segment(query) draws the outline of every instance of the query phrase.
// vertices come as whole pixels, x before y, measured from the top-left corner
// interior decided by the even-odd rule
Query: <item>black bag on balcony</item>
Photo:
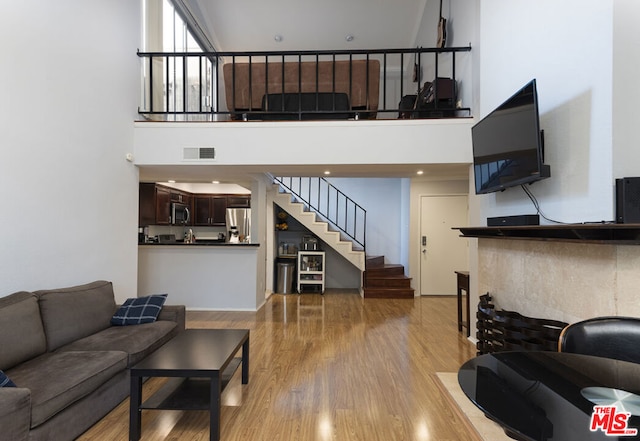
[[[398,119],[411,119],[413,114],[413,110],[415,109],[415,106],[417,95],[406,95],[402,97],[402,98],[399,104],[399,112]]]
[[[407,95],[403,97],[399,105],[400,112],[399,119],[416,118],[428,118],[451,117],[456,116],[455,102],[456,98],[456,85],[455,81],[449,78],[438,78],[433,82],[425,82],[417,95]]]

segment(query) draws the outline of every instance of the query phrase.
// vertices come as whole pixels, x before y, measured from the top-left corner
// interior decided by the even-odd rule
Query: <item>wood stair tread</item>
[[[414,298],[415,293],[414,289],[410,286],[412,278],[406,276],[404,272],[404,266],[400,264],[389,263],[385,263],[384,256],[367,256],[364,274],[363,292],[365,298],[407,299]]]

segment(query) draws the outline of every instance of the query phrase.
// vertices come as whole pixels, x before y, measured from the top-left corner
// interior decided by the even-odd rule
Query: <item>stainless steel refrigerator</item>
[[[235,236],[235,232],[232,233],[234,226],[237,231],[237,242],[250,242],[251,226],[251,208],[228,208],[226,212],[226,226],[228,233],[228,242],[236,242],[233,236]]]

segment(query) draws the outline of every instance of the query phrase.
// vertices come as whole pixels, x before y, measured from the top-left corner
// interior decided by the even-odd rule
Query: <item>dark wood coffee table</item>
[[[210,440],[218,441],[220,437],[220,423],[221,393],[238,366],[242,363],[242,384],[248,384],[249,362],[249,330],[188,329],[179,334],[156,351],[130,369],[130,421],[129,440],[138,441],[141,435],[141,413],[143,409],[172,410],[210,410]],[[144,403],[141,402],[143,377],[172,377],[167,383]],[[242,358],[234,358],[241,348]]]

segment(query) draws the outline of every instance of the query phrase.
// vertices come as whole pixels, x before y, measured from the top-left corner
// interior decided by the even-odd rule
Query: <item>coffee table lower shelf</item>
[[[142,403],[139,409],[143,410],[210,410],[210,398],[211,390],[210,379],[189,377],[191,378],[172,377],[157,391],[150,397]],[[221,391],[225,389],[229,382],[241,363],[242,359],[238,357],[232,360],[222,374],[221,387]]]

